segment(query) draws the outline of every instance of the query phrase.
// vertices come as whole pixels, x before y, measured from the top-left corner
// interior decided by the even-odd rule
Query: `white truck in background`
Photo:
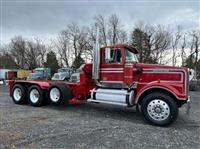
[[[58,72],[53,75],[52,80],[56,80],[57,81],[62,80],[60,81],[69,80],[71,76],[74,71],[72,68],[64,68],[66,67],[58,69]]]
[[[0,85],[6,84],[6,80],[5,82],[6,78],[6,73],[10,70],[8,69],[0,69]]]
[[[197,89],[197,75],[195,70],[193,69],[189,69],[189,90],[192,91],[196,91]]]

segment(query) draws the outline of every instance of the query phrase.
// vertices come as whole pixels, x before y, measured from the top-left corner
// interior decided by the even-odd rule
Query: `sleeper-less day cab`
[[[70,81],[38,81],[18,80],[9,82],[9,87],[10,95],[16,104],[23,104],[28,102],[33,106],[41,106],[47,103],[58,105],[64,102],[72,103],[88,101],[89,102],[109,104],[131,107],[136,106],[140,109],[145,119],[152,124],[162,126],[172,123],[177,118],[179,107],[190,101],[188,94],[188,72],[187,68],[181,67],[163,66],[165,65],[139,63],[137,59],[138,50],[131,46],[125,44],[121,44],[99,48],[98,42],[94,50],[93,64],[84,64],[79,69],[80,73],[75,75],[72,74]]]

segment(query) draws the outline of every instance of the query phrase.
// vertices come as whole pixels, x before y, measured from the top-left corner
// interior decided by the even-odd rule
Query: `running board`
[[[127,108],[127,104],[115,102],[107,101],[100,100],[88,99],[87,101],[91,102],[95,102],[102,103],[115,105],[126,106]]]

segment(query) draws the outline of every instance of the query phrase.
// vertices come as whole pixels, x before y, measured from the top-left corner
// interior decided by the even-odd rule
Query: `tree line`
[[[170,61],[173,66],[180,65],[195,69],[200,73],[200,62],[199,58],[200,44],[200,29],[192,30],[184,30],[181,25],[171,28],[161,24],[152,25],[141,22],[134,23],[132,30],[126,30],[122,21],[116,14],[111,14],[110,16],[106,17],[102,15],[96,15],[91,24],[87,26],[79,25],[76,23],[71,23],[67,24],[66,28],[60,31],[54,40],[45,41],[37,38],[31,40],[23,38],[22,36],[13,37],[8,44],[0,49],[0,68],[32,69],[43,66],[50,67],[54,70],[60,67],[69,67],[78,68],[81,64],[92,60],[93,45],[96,40],[95,31],[96,26],[98,26],[100,33],[99,42],[101,46],[114,45],[112,44],[123,43],[130,44],[139,49],[140,53],[138,57],[140,62],[148,63],[168,64]]]

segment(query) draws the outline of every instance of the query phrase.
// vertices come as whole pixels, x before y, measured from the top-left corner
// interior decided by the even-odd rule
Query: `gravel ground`
[[[57,107],[50,106],[46,106],[38,108],[32,107],[28,105],[15,105],[12,101],[8,94],[6,87],[1,85],[0,88],[0,148],[64,148],[71,149],[76,148],[95,149],[110,148],[112,149],[121,148],[125,149],[138,148],[160,149],[165,148],[178,148],[185,149],[192,148],[196,149],[200,147],[200,92],[191,92],[192,99],[191,104],[192,107],[189,115],[186,114],[186,106],[182,107],[179,112],[179,116],[176,122],[167,127],[158,127],[147,124],[140,113],[137,113],[135,108],[129,108],[100,104],[88,103],[81,105],[65,105]]]

